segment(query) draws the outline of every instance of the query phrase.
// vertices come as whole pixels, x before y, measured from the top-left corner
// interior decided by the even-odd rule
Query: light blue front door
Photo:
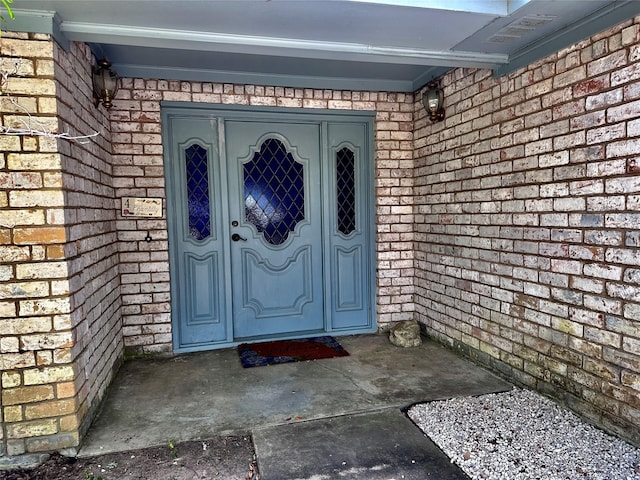
[[[329,112],[230,108],[174,104],[163,105],[163,117],[174,349],[179,352],[223,347],[246,341],[274,338],[290,338],[326,334],[349,334],[375,331],[374,285],[372,115]]]
[[[239,339],[261,336],[290,335],[324,330],[322,240],[322,206],[320,184],[320,130],[318,124],[301,124],[228,121],[225,125],[226,143],[226,155],[229,171],[228,191],[232,237],[231,256],[233,319],[234,336]]]

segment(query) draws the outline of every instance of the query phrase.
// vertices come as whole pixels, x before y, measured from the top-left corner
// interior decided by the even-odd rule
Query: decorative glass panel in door
[[[209,237],[211,228],[210,215],[209,189],[208,172],[208,160],[206,151],[201,145],[193,144],[185,150],[186,164],[186,178],[189,232],[194,239],[199,240]]]
[[[263,234],[266,241],[274,245],[279,245],[285,242],[298,223],[304,219],[304,194],[303,165],[295,161],[282,142],[276,139],[266,139],[262,145],[260,151],[255,153],[252,160],[244,164],[243,169],[245,208],[245,220],[255,226],[257,230]]]
[[[351,149],[344,147],[336,153],[336,194],[338,231],[346,235],[348,235],[355,230],[356,225],[355,198],[355,162],[354,153]]]
[[[278,124],[255,122],[230,121],[225,123],[227,139],[226,144],[229,180],[232,286],[234,321],[234,338],[241,339],[283,334],[297,336],[305,332],[318,332],[324,329],[322,285],[322,205],[320,188],[319,129],[317,125]]]

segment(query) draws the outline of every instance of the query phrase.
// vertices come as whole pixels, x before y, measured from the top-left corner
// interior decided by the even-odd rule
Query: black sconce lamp
[[[92,72],[93,84],[93,90],[94,104],[96,108],[101,104],[107,109],[112,108],[112,101],[116,94],[118,89],[118,74],[110,69],[111,63],[104,58],[98,61]]]
[[[427,90],[423,92],[422,101],[425,109],[429,115],[430,120],[433,122],[442,121],[445,116],[445,111],[443,106],[444,100],[444,94],[443,90],[436,81],[430,81],[427,86]]]

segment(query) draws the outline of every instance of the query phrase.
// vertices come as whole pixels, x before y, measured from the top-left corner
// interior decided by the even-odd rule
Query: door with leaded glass
[[[322,207],[320,183],[320,157],[319,126],[315,124],[272,123],[228,121],[225,125],[226,149],[229,177],[229,204],[231,240],[231,262],[233,321],[234,336],[239,339],[277,335],[293,335],[324,330],[322,239]]]
[[[375,263],[374,248],[372,115],[281,109],[253,109],[182,104],[174,106],[164,104],[163,125],[171,281],[171,312],[175,351],[189,351],[230,346],[245,341],[273,338],[290,338],[326,334],[349,334],[375,331]]]

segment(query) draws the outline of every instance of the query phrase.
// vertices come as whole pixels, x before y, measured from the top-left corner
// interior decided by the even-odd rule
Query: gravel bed
[[[531,391],[516,389],[509,392],[418,404],[409,409],[408,416],[472,479],[495,480],[574,480],[640,480],[640,449],[587,424],[570,411],[559,406],[549,399]]]

